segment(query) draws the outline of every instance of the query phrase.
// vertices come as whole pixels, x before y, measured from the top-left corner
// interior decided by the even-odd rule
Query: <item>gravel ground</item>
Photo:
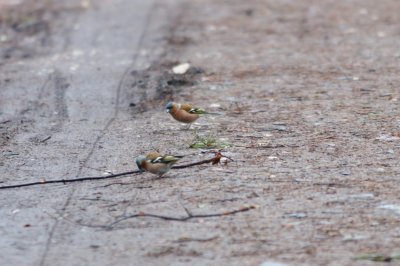
[[[21,53],[6,53],[14,44],[7,40],[1,48],[0,132],[1,160],[0,185],[83,176],[100,176],[108,172],[117,173],[135,169],[134,158],[150,150],[185,155],[182,164],[213,157],[209,150],[189,148],[202,137],[223,149],[222,153],[235,161],[215,166],[207,165],[170,171],[166,178],[158,179],[149,174],[127,176],[122,178],[62,185],[48,185],[1,191],[0,247],[5,251],[0,257],[3,265],[271,265],[272,261],[286,265],[375,265],[377,259],[396,266],[400,250],[398,157],[400,147],[398,93],[399,80],[399,2],[394,0],[312,1],[224,1],[220,0],[166,1],[118,1],[114,6],[106,1],[71,2],[68,7],[56,2],[35,20],[53,22],[33,33],[15,33],[11,24],[3,23],[0,36],[9,36],[32,54],[27,58]],[[188,130],[164,113],[163,106],[167,100],[192,103],[222,115],[202,117]],[[227,214],[222,216],[173,221],[152,217],[126,217],[144,213],[178,218],[187,216],[188,212],[194,215]],[[192,67],[185,75],[172,74],[171,67],[188,61]],[[256,207],[236,214],[229,213],[247,206]],[[381,254],[357,260],[362,255]]]

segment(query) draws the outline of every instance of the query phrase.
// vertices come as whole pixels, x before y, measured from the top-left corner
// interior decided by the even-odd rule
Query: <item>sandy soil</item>
[[[135,168],[134,157],[150,150],[186,155],[181,164],[212,157],[208,150],[189,148],[200,137],[207,138],[218,146],[223,146],[222,153],[235,161],[225,165],[209,165],[170,171],[167,178],[157,179],[149,174],[129,176],[117,179],[66,185],[50,185],[1,191],[0,247],[6,251],[0,258],[5,264],[36,265],[133,265],[271,265],[275,262],[285,265],[375,265],[374,260],[386,261],[386,265],[396,265],[400,244],[399,216],[400,212],[398,155],[400,146],[398,97],[400,52],[398,43],[400,18],[398,1],[267,1],[212,0],[140,2],[119,0],[112,8],[107,1],[70,3],[67,8],[56,1],[33,21],[51,21],[56,27],[42,26],[34,32],[18,32],[2,18],[0,39],[8,38],[1,47],[0,135],[2,171],[0,185],[51,179],[124,172]],[[192,103],[222,115],[202,117],[188,130],[165,114],[163,106],[167,100]],[[246,206],[257,208],[231,215],[190,219],[182,222],[148,217],[127,218],[110,228],[106,226],[119,219],[142,212],[172,217],[186,217],[185,208],[194,215],[221,213],[237,210]],[[185,61],[193,65],[188,74],[174,75],[170,68]],[[31,52],[28,58],[14,48],[16,44]],[[354,259],[367,254],[383,255],[359,260]]]

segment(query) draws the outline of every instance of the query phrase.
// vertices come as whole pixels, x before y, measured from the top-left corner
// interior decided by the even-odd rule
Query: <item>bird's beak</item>
[[[169,113],[170,111],[170,109],[167,109],[166,112]]]

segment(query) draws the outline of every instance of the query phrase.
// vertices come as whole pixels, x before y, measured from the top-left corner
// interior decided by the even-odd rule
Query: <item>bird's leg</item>
[[[192,123],[189,123],[187,128],[185,129],[188,130],[189,130],[191,126]]]
[[[153,177],[153,180],[157,180],[162,179],[164,174],[159,174],[161,175],[157,175],[154,179]]]

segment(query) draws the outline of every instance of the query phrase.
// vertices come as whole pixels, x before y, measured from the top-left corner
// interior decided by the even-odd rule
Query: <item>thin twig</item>
[[[188,216],[193,216],[193,215],[189,209],[184,205],[183,206],[182,202],[179,201],[180,204],[185,211]]]
[[[172,241],[172,242],[176,243],[189,242],[206,242],[214,240],[219,238],[219,236],[212,236],[214,237],[204,238],[196,238],[186,237],[182,237],[176,240]]]
[[[70,179],[66,179],[46,180],[28,183],[24,183],[20,184],[4,186],[0,186],[0,190],[3,189],[8,189],[24,187],[30,186],[50,184],[61,183],[63,184],[75,182],[79,182],[91,180],[101,180],[113,178],[123,176],[135,174],[139,174],[140,172],[138,169],[137,170],[125,172],[103,176],[86,177]],[[218,164],[221,158],[224,157],[221,153],[217,153],[214,157],[210,159],[197,162],[184,165],[174,166],[171,168],[176,169],[181,169],[199,165],[211,163],[213,164]]]
[[[218,164],[221,158],[224,157],[221,153],[218,152],[213,158],[197,162],[189,164],[177,166],[174,166],[171,168],[175,169],[179,169],[191,167],[193,166],[205,164],[212,163],[213,165]]]
[[[61,183],[65,184],[68,183],[85,181],[92,180],[100,180],[118,177],[127,175],[140,173],[140,171],[139,170],[136,170],[132,171],[120,173],[104,176],[89,177],[85,177],[72,179],[68,179],[46,180],[35,182],[19,184],[6,186],[0,186],[0,189],[7,189],[23,187],[30,186],[41,185],[48,184]]]
[[[52,136],[48,136],[39,141],[41,143],[43,143],[52,138],[50,137]]]
[[[123,221],[134,218],[147,217],[157,218],[160,219],[170,221],[174,221],[183,222],[187,221],[191,219],[200,218],[208,218],[224,216],[231,215],[242,212],[246,212],[248,211],[257,208],[253,205],[244,207],[241,208],[236,210],[223,212],[219,213],[209,214],[191,214],[191,212],[186,208],[184,208],[186,213],[187,213],[187,216],[183,217],[174,217],[155,214],[153,214],[141,212],[118,219],[107,226],[106,227],[111,230],[114,226]]]
[[[114,183],[111,183],[103,186],[95,187],[96,188],[102,188],[109,187],[114,185],[118,185],[122,186],[136,184],[136,182],[122,183],[124,182],[118,182]],[[130,187],[130,189],[136,188],[139,189],[148,188],[152,188],[152,186],[138,186],[134,187]]]

